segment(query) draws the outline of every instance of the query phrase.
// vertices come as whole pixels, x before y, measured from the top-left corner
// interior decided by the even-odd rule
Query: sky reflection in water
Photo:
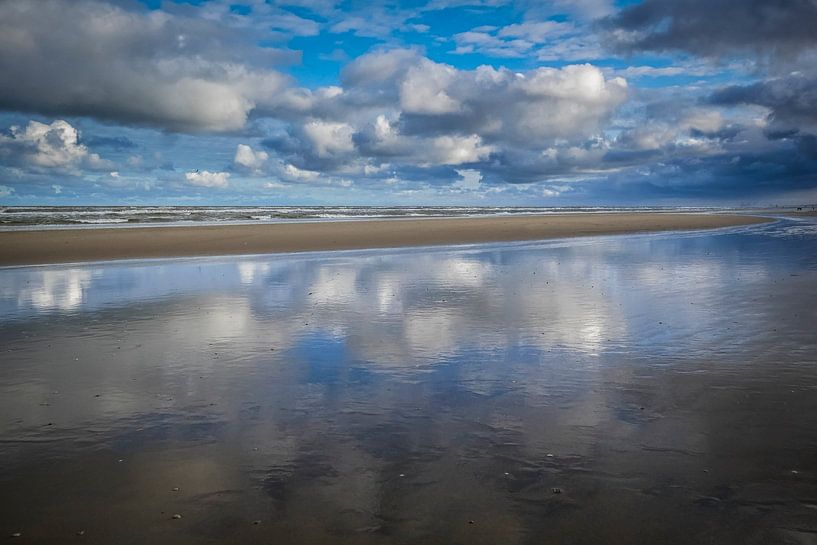
[[[240,543],[263,539],[289,543],[698,543],[707,538],[719,543],[809,543],[817,533],[817,228],[810,219],[723,232],[615,237],[509,245],[0,269],[0,337],[4,351],[0,379],[0,531],[19,532],[40,543],[60,543],[82,528],[89,542]]]

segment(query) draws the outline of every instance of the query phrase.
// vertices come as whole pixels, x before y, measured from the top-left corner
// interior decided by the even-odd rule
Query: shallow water
[[[608,544],[701,543],[734,544],[817,543],[817,222],[785,219],[776,224],[705,233],[645,235],[467,247],[177,260],[0,269],[0,533],[22,533],[16,543],[517,543]]]

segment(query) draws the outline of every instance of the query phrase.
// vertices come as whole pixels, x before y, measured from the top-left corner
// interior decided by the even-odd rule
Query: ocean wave
[[[134,226],[155,224],[236,223],[337,220],[426,217],[459,217],[505,215],[549,214],[571,212],[594,213],[605,212],[656,211],[699,211],[712,209],[681,207],[494,207],[457,206],[449,207],[433,206],[429,207],[411,206],[397,207],[375,206],[292,206],[273,207],[255,206],[206,207],[184,206],[24,206],[17,207],[8,206],[0,208],[0,228],[6,229],[23,228],[58,228],[62,226],[102,226],[109,225]]]

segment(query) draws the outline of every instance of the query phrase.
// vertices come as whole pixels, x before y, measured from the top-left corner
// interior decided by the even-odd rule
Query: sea
[[[213,207],[163,206],[0,206],[0,230],[7,229],[55,228],[68,227],[173,225],[239,223],[247,224],[298,221],[342,220],[385,218],[458,217],[499,215],[549,214],[571,212],[588,212],[679,211],[694,212],[723,210],[718,208],[695,207],[456,207],[299,206]]]

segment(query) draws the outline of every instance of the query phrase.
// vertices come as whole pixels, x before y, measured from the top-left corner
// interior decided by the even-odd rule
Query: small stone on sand
[[[172,519],[181,519],[182,517],[182,515],[180,514],[174,514],[173,516],[172,514]]]

